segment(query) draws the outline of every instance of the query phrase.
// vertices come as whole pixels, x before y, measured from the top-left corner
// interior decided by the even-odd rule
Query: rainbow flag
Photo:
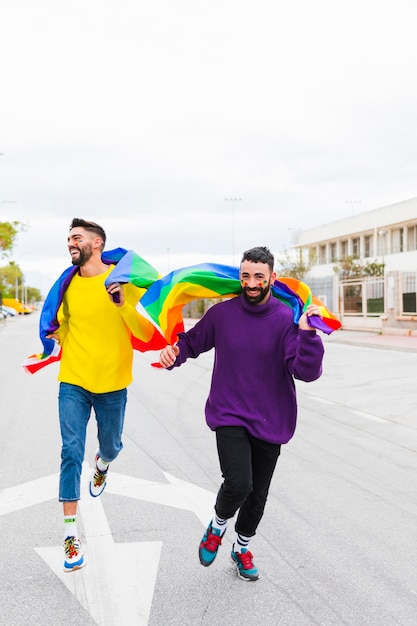
[[[59,327],[57,316],[64,294],[74,275],[79,269],[75,266],[71,266],[65,270],[54,284],[49,292],[42,309],[39,326],[39,335],[43,348],[42,352],[27,357],[22,366],[27,373],[33,374],[51,363],[59,361],[61,357],[61,348],[54,339],[47,339],[47,335],[54,333]],[[110,251],[103,251],[102,260],[106,265],[118,264],[123,261],[121,267],[126,274],[128,272],[136,277],[136,285],[144,291],[160,277],[159,272],[141,257],[132,251],[128,251],[122,248],[118,248]],[[167,344],[159,329],[155,327],[155,333],[147,345],[136,337],[132,337],[132,346],[143,351],[150,349],[159,349]],[[126,279],[120,282],[130,282]]]
[[[184,305],[195,299],[221,299],[235,297],[241,292],[238,268],[221,264],[205,263],[175,270],[163,277],[148,263],[134,252],[119,248],[102,254],[103,262],[116,265],[105,281],[106,286],[114,282],[131,283],[142,289],[143,293],[137,305],[137,311],[154,325],[154,333],[150,340],[146,343],[132,336],[132,345],[134,349],[143,352],[162,349],[165,345],[175,343],[179,332],[185,330],[182,313]],[[57,313],[66,289],[78,267],[69,267],[58,279],[47,296],[41,314],[39,334],[44,348],[42,353],[31,355],[23,364],[23,368],[29,373],[34,373],[50,363],[60,361],[61,349],[55,341],[46,337],[58,329]],[[271,290],[273,295],[293,310],[294,323],[298,323],[299,318],[310,303],[319,305],[322,317],[312,316],[308,319],[311,327],[328,334],[340,328],[341,324],[335,315],[311,293],[310,288],[303,282],[293,278],[281,277],[274,282]]]
[[[139,302],[140,306],[154,323],[160,329],[168,344],[172,344],[177,340],[177,336],[184,328],[182,313],[183,306],[193,300],[201,298],[214,299],[236,297],[241,291],[238,268],[220,264],[205,263],[178,269],[155,281],[146,291]],[[329,311],[325,305],[312,295],[310,288],[303,282],[293,278],[281,277],[274,282],[272,289],[272,295],[293,309],[294,322],[298,323],[300,317],[308,305],[312,303],[318,304],[323,317],[313,316],[309,318],[309,322],[312,327],[328,334],[341,327],[339,320]],[[106,282],[131,282],[135,285],[140,277],[124,272],[123,263],[119,263],[109,276]]]

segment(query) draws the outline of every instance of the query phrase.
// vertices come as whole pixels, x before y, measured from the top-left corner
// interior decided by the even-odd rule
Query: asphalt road
[[[19,367],[26,356],[41,349],[37,334],[37,313],[0,324],[0,532],[0,624],[7,626],[35,625],[182,626],[287,626],[340,625],[417,626],[417,353],[341,344],[325,336],[324,376],[312,384],[298,384],[299,420],[295,438],[283,448],[260,529],[251,546],[261,577],[253,584],[238,579],[228,559],[234,532],[231,524],[216,561],[209,569],[200,566],[197,553],[199,541],[212,513],[215,494],[221,481],[213,434],[205,424],[203,410],[211,373],[211,353],[170,373],[149,367],[158,354],[135,355],[135,382],[130,386],[123,451],[110,468],[108,487],[100,499],[92,500],[84,487],[78,522],[88,555],[87,568],[67,575],[62,572],[63,513],[57,499],[60,441],[57,413],[57,365],[52,365],[30,377]],[[89,425],[85,474],[89,473],[96,447],[94,418]]]

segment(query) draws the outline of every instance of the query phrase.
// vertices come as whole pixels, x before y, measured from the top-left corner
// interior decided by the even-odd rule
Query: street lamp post
[[[234,266],[235,260],[235,206],[236,202],[241,202],[242,200],[241,198],[237,197],[231,197],[229,198],[225,198],[225,202],[230,202],[232,206],[232,262]]]
[[[362,201],[360,200],[345,200],[345,203],[351,205],[352,215],[353,217],[355,210],[355,206],[357,206],[361,205]]]
[[[381,253],[382,259],[382,265],[385,266],[385,249],[386,243],[385,245],[386,239],[387,231],[388,230],[382,229],[378,231],[378,235],[381,239],[382,244],[381,249],[382,247],[382,255]],[[384,271],[384,275],[385,273],[385,267],[383,267]]]

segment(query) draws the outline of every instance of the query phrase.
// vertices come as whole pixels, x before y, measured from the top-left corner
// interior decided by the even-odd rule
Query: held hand
[[[51,339],[55,340],[58,344],[60,343],[59,338],[59,336],[57,332],[46,335],[46,336],[47,339]]]
[[[107,291],[109,295],[110,300],[117,306],[122,306],[124,303],[124,292],[121,283],[112,283],[107,287]]]
[[[173,365],[179,353],[179,349],[175,344],[174,346],[168,345],[162,350],[160,354],[160,358],[159,362],[162,368],[166,368]]]
[[[310,304],[300,318],[298,324],[299,328],[303,330],[307,330],[311,331],[316,330],[308,324],[308,320],[307,318],[313,315],[318,315],[316,316],[322,317],[319,307],[314,304]]]

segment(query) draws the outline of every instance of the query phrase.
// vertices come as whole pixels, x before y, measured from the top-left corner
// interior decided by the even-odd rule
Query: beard
[[[264,299],[270,291],[270,285],[267,286],[263,288],[261,287],[257,288],[257,293],[254,295],[249,295],[248,293],[248,289],[247,287],[243,288],[243,293],[245,298],[248,303],[254,305],[258,304],[264,300]]]
[[[92,256],[92,248],[91,244],[84,244],[86,245],[82,248],[77,248],[77,249],[79,253],[78,257],[72,257],[72,265],[79,266],[77,267],[82,267],[83,265],[89,261]]]

